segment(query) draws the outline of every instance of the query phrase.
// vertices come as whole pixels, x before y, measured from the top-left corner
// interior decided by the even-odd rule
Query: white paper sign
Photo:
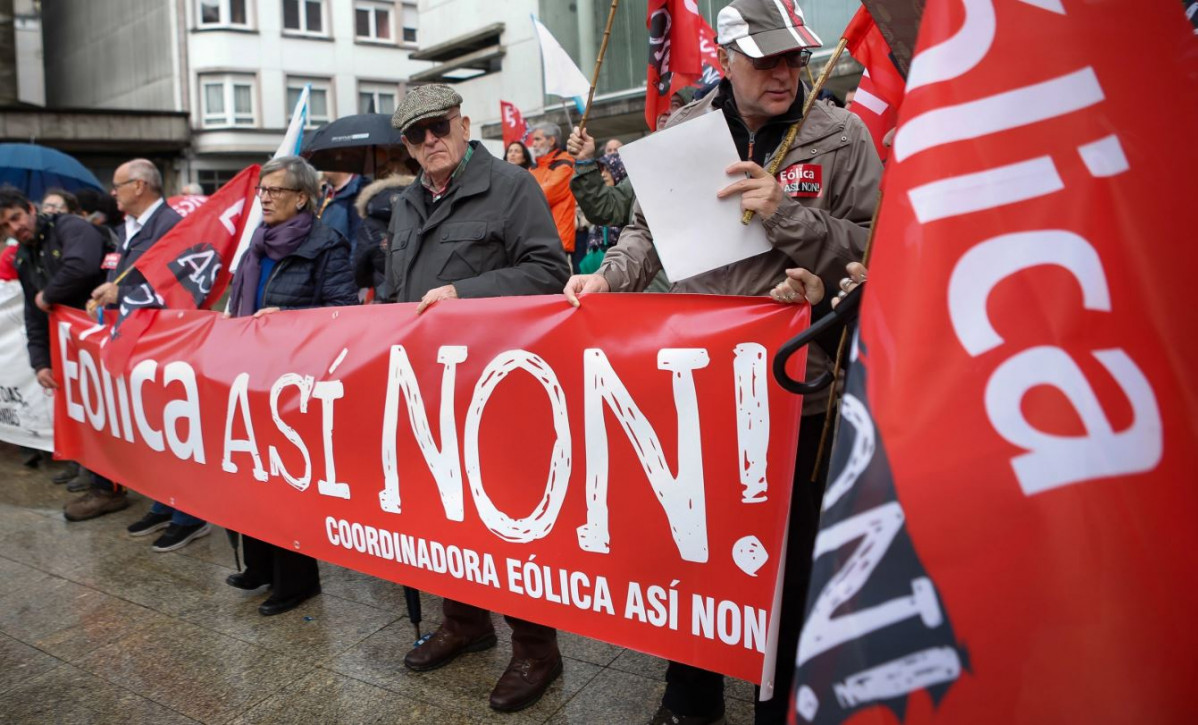
[[[41,388],[29,363],[24,322],[24,299],[20,283],[15,281],[0,281],[0,440],[15,444],[48,451],[53,451],[52,398]]]
[[[769,251],[771,246],[759,221],[742,226],[739,194],[719,200],[716,192],[738,179],[724,170],[740,159],[723,113],[711,112],[621,147],[619,151],[652,235],[654,244],[669,280],[678,281]]]

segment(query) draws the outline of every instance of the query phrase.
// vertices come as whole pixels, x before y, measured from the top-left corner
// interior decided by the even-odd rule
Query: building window
[[[250,127],[256,126],[254,79],[253,75],[226,75],[222,76],[200,76],[202,103],[203,126],[208,127],[235,126]]]
[[[374,113],[393,114],[396,106],[397,90],[397,84],[378,84],[360,83],[359,88],[359,113]]]
[[[283,0],[284,30],[298,33],[327,36],[324,7],[324,0]]]
[[[200,184],[203,190],[204,195],[211,196],[222,186],[232,180],[240,171],[240,169],[224,170],[218,170],[202,169],[196,171],[196,183]]]
[[[418,17],[418,9],[416,3],[404,3],[402,10],[402,42],[415,44],[417,41]]]
[[[332,97],[330,83],[327,79],[301,78],[288,78],[287,85],[285,118],[290,119],[305,85],[311,83],[311,89],[309,97],[307,128],[314,128],[325,125],[331,121],[333,116],[331,102]]]
[[[358,39],[372,41],[393,42],[392,19],[395,4],[388,2],[366,2],[359,0],[355,7],[355,34]]]
[[[248,15],[247,8],[248,0],[198,0],[199,8],[199,27],[206,27],[218,26],[223,27],[235,26],[240,27],[248,27]]]

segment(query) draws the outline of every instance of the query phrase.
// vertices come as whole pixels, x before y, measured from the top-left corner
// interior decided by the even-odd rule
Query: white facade
[[[33,0],[16,0],[13,4],[13,18],[14,24],[18,90],[18,101],[44,107],[46,101],[41,20]]]
[[[305,83],[311,83],[313,91],[310,113],[311,126],[366,110],[362,105],[368,96],[376,112],[389,112],[401,96],[408,76],[428,65],[407,58],[416,45],[404,37],[421,39],[415,1],[385,0],[179,0],[185,11],[186,49],[179,91],[190,113],[194,140],[183,176],[209,187],[224,182],[247,164],[271,156],[282,139],[297,95]]]

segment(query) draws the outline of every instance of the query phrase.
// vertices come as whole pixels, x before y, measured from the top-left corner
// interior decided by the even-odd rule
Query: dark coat
[[[393,175],[370,184],[361,191],[355,203],[355,208],[362,220],[354,245],[354,259],[355,281],[359,288],[380,288],[385,278],[387,235],[393,207],[400,194],[415,180],[409,175]]]
[[[65,214],[39,217],[34,237],[30,243],[20,245],[14,262],[25,297],[24,308],[28,352],[33,370],[51,367],[49,316],[35,305],[35,297],[39,291],[47,303],[83,309],[95,288],[105,281],[101,265],[108,246],[100,230],[82,217]]]
[[[497,160],[477,142],[471,142],[474,154],[445,196],[435,203],[421,183],[414,183],[399,197],[391,218],[391,241],[386,269],[386,286],[390,300],[402,302],[418,301],[431,289],[452,284],[461,298],[560,293],[571,271],[545,197],[535,179],[523,168]]]
[[[350,258],[350,244],[340,233],[323,224],[319,220],[315,220],[308,236],[295,252],[279,261],[270,273],[263,295],[262,307],[278,307],[284,309],[299,309],[328,306],[358,305],[357,289],[354,284]],[[256,289],[258,280],[245,280]]]
[[[118,243],[118,250],[121,255],[115,269],[109,270],[107,281],[114,281],[131,266],[151,247],[177,224],[182,218],[164,199],[162,204],[150,217],[142,228],[126,243],[126,229],[123,223],[116,228]],[[121,297],[130,289],[147,282],[139,270],[131,270],[120,282]]]

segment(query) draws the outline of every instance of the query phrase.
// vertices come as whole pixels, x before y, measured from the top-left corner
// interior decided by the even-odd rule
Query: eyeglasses
[[[725,50],[735,52],[747,58],[755,70],[770,70],[775,68],[781,60],[785,60],[786,64],[789,68],[796,69],[806,67],[810,60],[812,52],[806,49],[777,54],[760,58],[751,57],[733,45],[727,45]]]
[[[139,179],[128,179],[128,180],[113,183],[110,188],[111,192],[115,193],[119,188],[123,186],[141,180]]]
[[[284,192],[298,192],[301,190],[297,188],[274,186],[256,186],[255,191],[258,196],[265,196],[270,199],[276,198]]]
[[[408,142],[412,144],[422,144],[426,137],[426,131],[431,131],[436,138],[443,138],[450,134],[451,121],[460,117],[459,113],[451,116],[432,121],[411,126],[404,131],[403,135]]]

